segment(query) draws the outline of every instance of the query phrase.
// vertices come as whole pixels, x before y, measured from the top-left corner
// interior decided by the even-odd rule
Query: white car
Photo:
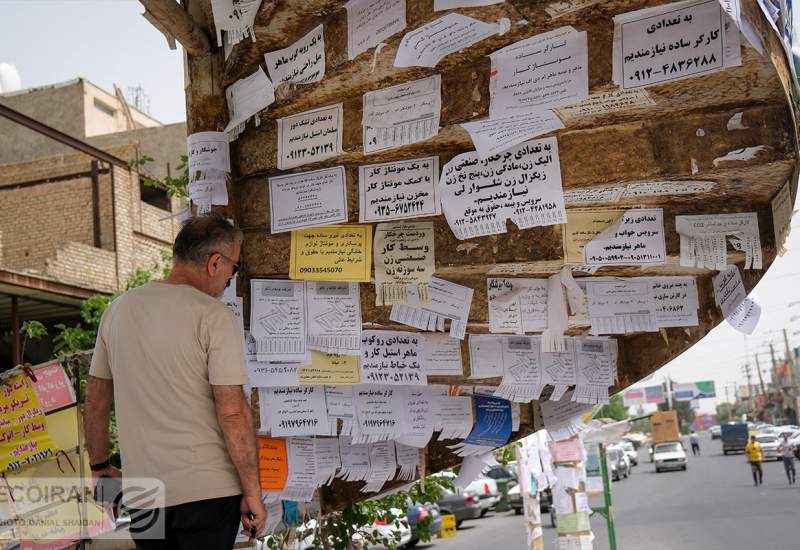
[[[653,451],[653,460],[655,464],[655,469],[657,473],[663,470],[678,469],[687,470],[687,459],[685,451],[681,442],[665,442],[656,444]]]
[[[412,538],[412,531],[406,522],[400,521],[397,525],[388,523],[388,521],[380,521],[376,520],[373,524],[361,527],[359,530],[377,539],[391,541],[398,548],[402,547],[410,542]],[[297,537],[286,546],[287,550],[311,550],[314,546],[315,531],[318,525],[314,518],[297,527]],[[276,536],[268,535],[263,542],[259,541],[255,546],[258,550],[265,550],[279,544],[281,539],[280,535]],[[357,545],[363,545],[367,540],[359,533],[355,533],[352,538],[353,542]],[[396,508],[391,509],[393,514],[402,518],[406,517],[404,512]],[[381,548],[381,545],[375,546],[370,544],[370,548]],[[395,535],[399,533],[399,540]]]
[[[782,439],[770,434],[764,434],[763,432],[756,436],[756,441],[760,443],[762,454],[762,460],[781,460],[782,458],[778,449],[779,446]]]
[[[467,486],[463,492],[477,496],[481,506],[481,517],[483,517],[500,501],[501,497],[497,484],[495,480],[484,475],[481,475]],[[444,471],[432,475],[452,480],[456,479],[457,475],[454,472]]]
[[[631,465],[636,466],[638,465],[638,452],[636,451],[632,442],[623,440],[618,444],[623,450],[628,458]]]

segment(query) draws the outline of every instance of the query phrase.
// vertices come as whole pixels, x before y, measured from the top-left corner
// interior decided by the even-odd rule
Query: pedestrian
[[[693,456],[701,455],[700,454],[699,436],[693,429],[690,436],[690,442]]]
[[[241,386],[248,383],[241,330],[232,312],[218,299],[239,267],[242,233],[220,215],[189,219],[176,236],[173,248],[174,265],[168,277],[127,291],[109,305],[101,319],[89,374],[85,405],[85,433],[93,478],[123,478],[123,508],[131,512],[131,534],[138,549],[232,549],[241,522],[248,537],[260,533],[267,521],[258,477],[258,452],[251,411]],[[156,504],[136,506],[129,494],[135,488],[133,478],[155,478],[164,482],[164,508]],[[109,464],[109,422],[112,400],[116,416],[122,471]],[[160,534],[141,526],[150,522],[164,527]]]
[[[786,433],[783,434],[783,439],[779,445],[778,449],[782,457],[785,470],[789,484],[795,484],[796,475],[794,463],[795,455],[795,448],[796,446],[789,441],[789,435]]]
[[[750,464],[755,487],[763,483],[763,472],[761,464],[763,458],[760,443],[756,440],[756,436],[753,434],[750,438],[750,442],[746,445],[745,452],[747,460]]]

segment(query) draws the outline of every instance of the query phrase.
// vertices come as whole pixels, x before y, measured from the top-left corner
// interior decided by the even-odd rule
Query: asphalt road
[[[619,550],[755,550],[800,548],[800,484],[788,486],[781,461],[764,463],[764,485],[753,487],[749,466],[742,454],[722,456],[720,440],[712,441],[707,434],[701,437],[701,457],[689,456],[688,471],[663,472],[656,474],[645,449],[640,451],[640,462],[629,478],[612,484],[612,495]],[[421,544],[418,548],[471,550],[486,549],[525,549],[525,532],[522,518],[511,513],[491,514],[486,518],[464,523],[457,536],[450,539],[435,539],[432,544]],[[609,549],[605,520],[598,514],[593,514],[591,522],[596,537],[594,546],[596,550]],[[545,527],[545,550],[552,549],[556,533],[554,528]],[[601,505],[601,500],[592,500],[591,505]]]

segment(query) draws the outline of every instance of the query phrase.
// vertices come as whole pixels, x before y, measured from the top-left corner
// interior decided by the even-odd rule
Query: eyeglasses
[[[210,256],[214,254],[219,254],[223,258],[232,264],[232,272],[231,277],[235,276],[241,267],[241,260],[235,263],[234,260],[227,256],[219,252],[212,252],[208,254]]]

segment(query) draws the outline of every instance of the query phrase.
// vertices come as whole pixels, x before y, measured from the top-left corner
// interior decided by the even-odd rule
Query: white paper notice
[[[604,0],[560,0],[551,3],[545,7],[545,10],[551,18],[555,19],[564,15],[578,11],[596,4],[604,2]]]
[[[627,186],[622,198],[635,198],[649,196],[684,195],[709,192],[714,186],[714,182],[708,181],[665,181],[661,182],[648,182],[632,183]]]
[[[424,362],[424,336],[417,333],[393,331],[363,330],[362,334],[360,371],[362,384],[403,385],[425,385],[427,381],[426,369]]]
[[[542,385],[550,385],[554,387],[549,399],[553,401],[560,400],[568,388],[577,384],[577,366],[576,347],[579,341],[579,338],[567,338],[565,342],[566,349],[564,352],[542,353],[540,355],[542,375]]]
[[[655,277],[649,278],[652,293],[655,306],[656,322],[659,328],[664,327],[682,327],[695,326],[699,324],[697,312],[699,307],[699,301],[695,277],[675,277]]]
[[[415,292],[420,301],[425,302],[429,301],[428,286],[435,269],[434,234],[434,225],[432,221],[378,223],[373,240],[375,273],[376,305],[391,305],[397,303],[408,303],[408,290],[412,285],[416,285]]]
[[[663,222],[663,210],[659,208],[652,209],[633,209],[625,211],[622,217],[584,246],[585,263],[589,265],[661,265],[666,263],[667,258]]]
[[[278,233],[306,227],[313,227],[339,223],[346,223],[348,219],[345,171],[343,166],[268,178],[269,192],[271,233]]]
[[[229,149],[229,142],[226,132],[199,132],[187,136],[188,171],[191,181],[198,179],[206,179],[214,174],[224,182],[227,172],[230,172]]]
[[[309,348],[329,353],[349,355],[360,355],[361,331],[362,322],[361,315],[359,284],[344,282],[320,282],[306,281],[307,323],[307,343]]]
[[[475,379],[482,379],[500,377],[503,375],[503,344],[504,340],[503,336],[480,334],[471,334],[469,338],[470,366],[470,378]]]
[[[360,491],[366,493],[379,491],[385,483],[393,478],[397,467],[395,445],[393,441],[385,441],[370,444],[369,451],[370,469],[366,479],[367,483]]]
[[[414,66],[435,67],[441,59],[452,53],[462,50],[488,37],[498,33],[500,25],[488,23],[456,13],[449,13],[443,17],[407,33],[400,42],[394,63],[394,67],[409,67]]]
[[[396,479],[411,481],[417,476],[420,456],[420,451],[418,448],[397,442],[395,442],[396,455],[397,459],[397,465],[401,468]]]
[[[583,415],[592,411],[594,405],[582,403],[572,401],[572,392],[568,392],[558,401],[547,400],[541,403],[541,407],[543,423],[551,437],[556,441],[563,440],[578,434],[585,429],[586,425],[582,418]]]
[[[516,402],[522,402],[526,403],[539,398],[543,388],[540,356],[541,350],[541,337],[509,336],[503,338],[503,377],[493,396]]]
[[[461,350],[461,341],[446,334],[425,334],[424,359],[428,376],[463,376],[463,368]]]
[[[416,218],[441,214],[441,207],[438,195],[439,157],[424,158],[377,164],[359,166],[359,222],[363,223]]]
[[[419,142],[437,136],[439,129],[441,106],[441,75],[433,76],[366,93],[363,97],[363,111],[362,120],[364,153],[372,153]]]
[[[495,119],[576,103],[588,97],[588,60],[586,32],[577,32],[573,27],[562,27],[518,42],[490,54],[492,65],[490,84],[490,118]]]
[[[482,161],[475,151],[458,155],[444,166],[440,182],[442,206],[450,228],[458,239],[464,239],[507,232],[506,222],[509,218],[521,229],[537,226],[560,224],[566,223],[566,213],[564,204],[557,139],[553,137],[527,142]]]
[[[293,362],[309,363],[310,359],[306,345],[305,294],[305,281],[275,280],[251,279],[251,295],[250,299],[251,315],[250,323],[251,335],[255,339],[258,361]]]
[[[247,120],[269,106],[275,101],[274,88],[264,71],[259,67],[253,74],[236,82],[226,88],[226,97],[229,115],[229,122],[224,130],[231,140],[236,139],[243,129]]]
[[[622,14],[614,17],[615,24],[613,66],[613,80],[624,89],[638,88],[708,74],[741,64],[741,58],[738,28],[727,19],[724,11],[717,0],[690,0]]]
[[[758,214],[754,212],[749,213],[679,216],[675,216],[676,230],[680,235],[680,265],[684,266],[723,270],[727,264],[727,240],[729,237],[734,248],[745,252],[745,269],[762,269],[762,254],[758,224]]]
[[[472,429],[474,420],[473,419],[472,399],[468,396],[445,396],[434,396],[433,402],[434,430],[441,432],[437,440],[456,439],[463,439],[467,437]]]
[[[428,285],[428,302],[422,302],[418,294],[416,284],[409,284],[407,292],[407,304],[394,304],[391,311],[390,320],[411,326],[423,330],[445,332],[445,321],[449,321],[449,333],[453,338],[464,339],[466,331],[474,289],[433,277]]]
[[[573,401],[585,403],[609,403],[608,389],[614,382],[615,362],[612,351],[612,341],[608,339],[594,338],[581,338],[576,347],[577,355],[577,365],[578,381],[572,397]]]
[[[348,45],[348,59],[352,60],[361,53],[377,45],[406,27],[406,0],[351,0],[344,6],[347,11]]]
[[[625,280],[617,279],[607,280],[589,280],[586,284],[588,307],[592,334],[621,334],[640,331],[649,332],[654,332],[658,330],[658,325],[656,321],[656,306],[649,282],[645,279],[629,279]]]
[[[509,333],[522,334],[528,332],[541,332],[547,329],[547,279],[507,278],[489,278],[487,282],[489,311],[490,333]]]
[[[301,387],[291,387],[271,388],[267,401],[268,405],[267,417],[269,422],[272,437],[328,435],[330,430],[326,407],[324,386],[305,386]]]
[[[292,363],[262,362],[258,360],[257,347],[255,339],[251,335],[247,335],[247,342],[246,358],[249,374],[250,386],[260,388],[286,386],[295,386],[299,384],[298,369],[302,363]]]
[[[443,11],[453,9],[464,8],[481,7],[501,3],[506,0],[434,0],[434,11]]]
[[[432,394],[430,388],[426,387],[411,387],[399,388],[403,396],[402,412],[406,417],[405,430],[396,440],[400,443],[418,448],[424,448],[430,440],[434,429],[434,425],[432,413]]]
[[[339,438],[335,437],[325,438],[319,437],[314,439],[314,449],[316,472],[316,484],[320,486],[328,484],[332,481],[336,472],[341,466]]]
[[[567,205],[601,203],[614,203],[619,201],[625,191],[626,187],[612,187],[610,188],[595,188],[571,189],[564,192],[564,200]]]
[[[461,123],[462,127],[468,132],[481,159],[485,159],[530,139],[564,128],[564,125],[551,109],[537,112],[521,113],[502,118],[490,119],[474,122]]]
[[[735,329],[746,334],[751,334],[759,321],[761,308],[758,303],[747,297],[747,293],[737,266],[729,265],[713,278],[713,283],[716,302],[726,319]]]
[[[327,159],[341,154],[343,115],[343,107],[341,103],[277,119],[278,137],[278,169],[284,170]]]
[[[343,426],[342,425],[341,435],[348,436],[352,433],[354,405],[353,398],[353,386],[325,386],[325,392],[328,415],[332,425],[331,433],[336,434],[336,419],[342,420]]]
[[[574,121],[586,117],[602,115],[635,108],[644,108],[657,105],[645,89],[634,89],[632,90],[617,90],[592,94],[579,103],[560,107],[555,111],[561,119],[567,121]]]
[[[255,42],[255,35],[253,31],[253,24],[262,0],[211,0],[212,11],[217,38],[217,46],[223,46],[222,31],[226,33],[225,46],[231,46],[238,43],[248,36]]]
[[[357,443],[370,443],[392,439],[402,434],[405,428],[404,412],[402,408],[403,402],[403,388],[394,388],[386,386],[379,387],[371,386],[356,386],[354,392],[354,405],[356,422],[353,428],[353,441]]]
[[[280,498],[284,500],[289,500],[301,502],[311,502],[316,486],[316,473],[314,448],[314,439],[310,437],[293,437],[287,439],[287,457],[289,465],[287,481]]]
[[[340,437],[341,468],[337,476],[346,481],[357,481],[366,479],[369,472],[370,463],[369,456],[369,445],[365,443],[361,444],[353,443],[350,437]]]
[[[325,51],[323,25],[319,25],[299,40],[287,48],[266,53],[264,57],[269,74],[275,86],[286,83],[306,84],[321,81],[325,73]]]
[[[793,202],[791,196],[791,186],[788,180],[771,201],[772,218],[776,248],[778,255],[782,255],[786,253],[785,242],[789,235],[791,228],[791,220],[793,213]]]

